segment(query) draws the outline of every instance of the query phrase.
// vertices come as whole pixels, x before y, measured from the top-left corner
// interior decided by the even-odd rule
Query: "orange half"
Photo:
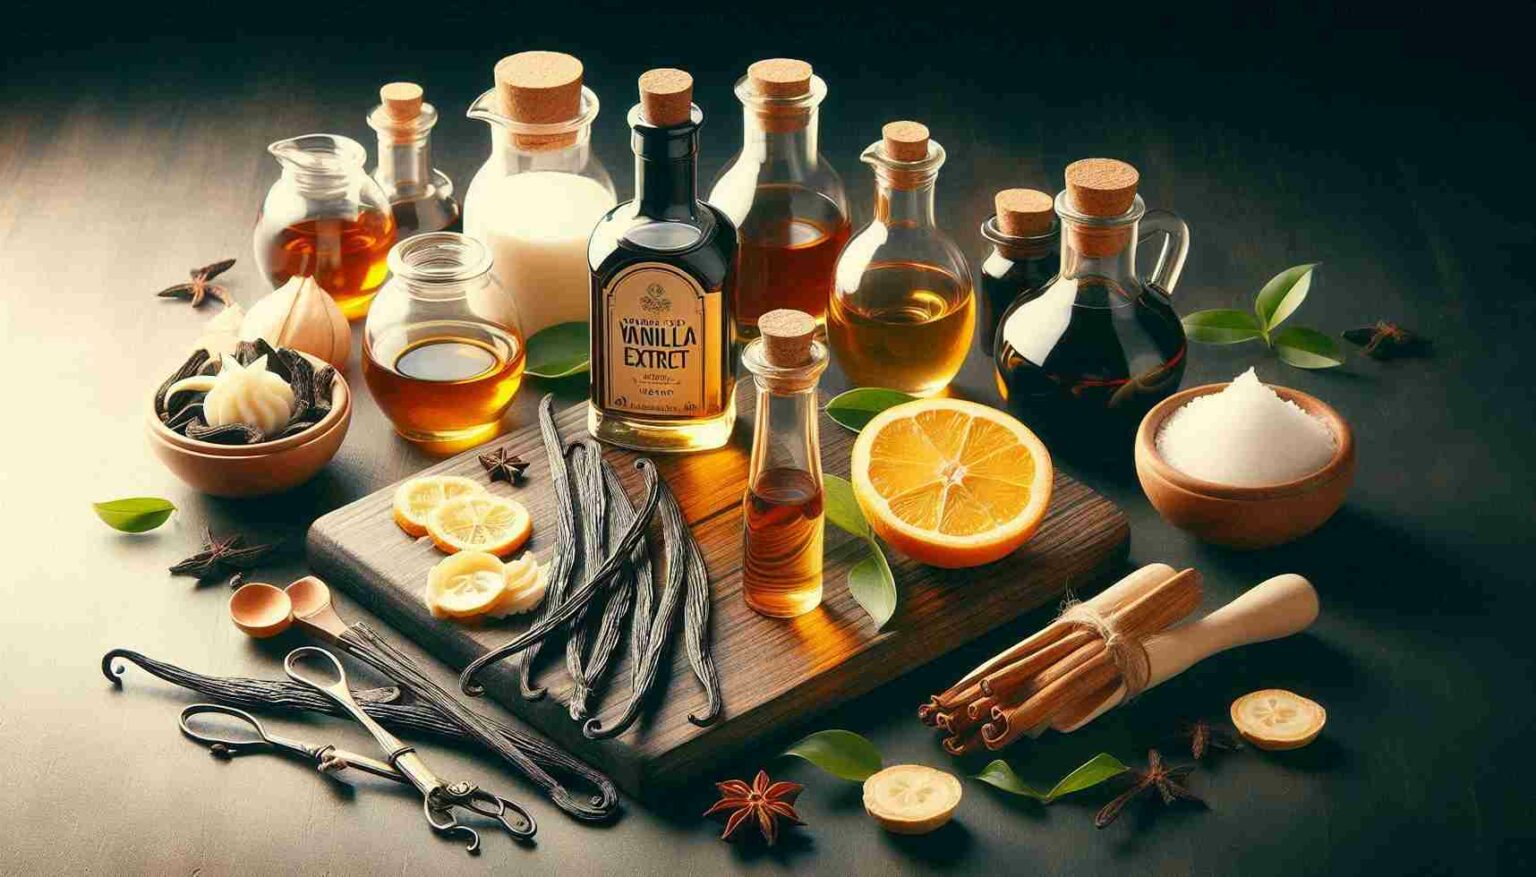
[[[951,568],[978,566],[1008,555],[1031,537],[1046,514],[1053,483],[1053,466],[1045,445],[1017,419],[990,407],[958,399],[922,399],[886,409],[862,429],[853,449],[851,479],[856,499],[874,531],[897,551],[928,565]]]

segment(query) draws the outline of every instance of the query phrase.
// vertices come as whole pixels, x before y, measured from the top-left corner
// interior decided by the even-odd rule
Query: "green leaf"
[[[1004,760],[998,759],[988,764],[975,778],[1012,794],[1030,797],[1046,805],[1065,795],[1092,787],[1124,772],[1129,768],[1108,753],[1100,753],[1067,775],[1048,791],[1042,792],[1022,781]]]
[[[588,370],[589,364],[590,333],[587,322],[568,322],[550,326],[538,332],[526,341],[525,373],[535,377],[550,379],[563,378]]]
[[[854,496],[851,485],[846,479],[828,474],[823,476],[823,487],[826,518],[837,527],[853,535],[866,539],[870,538],[870,528]]]
[[[1262,329],[1253,315],[1245,311],[1232,309],[1214,309],[1195,312],[1183,318],[1182,322],[1189,340],[1209,344],[1233,344],[1262,337]]]
[[[1335,367],[1343,364],[1344,359],[1337,342],[1330,336],[1315,330],[1298,326],[1292,326],[1282,331],[1273,338],[1273,345],[1279,357],[1290,366],[1308,369],[1318,369]]]
[[[856,563],[849,571],[847,577],[848,588],[855,601],[870,615],[878,631],[886,624],[894,613],[898,600],[894,576],[879,546],[872,539],[866,541],[871,555]]]
[[[1313,270],[1317,262],[1290,267],[1271,278],[1261,290],[1255,300],[1255,312],[1261,326],[1266,333],[1270,332],[1292,314],[1304,301],[1310,288]]]
[[[98,517],[109,526],[122,532],[141,533],[155,529],[165,523],[177,508],[169,500],[153,497],[136,497],[93,503],[93,508]]]
[[[846,780],[861,782],[880,770],[883,765],[883,759],[878,749],[867,739],[853,732],[833,729],[810,734],[785,750],[782,754],[802,758],[825,772]]]
[[[880,388],[858,388],[842,393],[827,403],[826,412],[834,421],[855,432],[859,431],[878,414],[890,407],[914,400],[915,396],[895,390]]]

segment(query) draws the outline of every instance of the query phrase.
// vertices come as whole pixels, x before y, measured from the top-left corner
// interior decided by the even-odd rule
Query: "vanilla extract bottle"
[[[602,442],[645,451],[696,451],[720,447],[729,440],[735,421],[730,304],[736,280],[738,249],[736,227],[724,213],[698,198],[696,165],[702,113],[692,102],[692,77],[679,69],[655,69],[640,76],[640,102],[629,113],[635,164],[635,198],[608,212],[593,231],[588,251],[592,298],[590,434]]]

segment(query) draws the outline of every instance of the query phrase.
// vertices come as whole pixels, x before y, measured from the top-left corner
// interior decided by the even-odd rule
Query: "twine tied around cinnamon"
[[[1123,629],[1112,614],[1101,611],[1089,603],[1069,600],[1056,620],[1072,627],[1085,630],[1101,637],[1106,652],[1120,674],[1125,688],[1125,700],[1130,700],[1143,690],[1150,678],[1150,661],[1141,638]]]

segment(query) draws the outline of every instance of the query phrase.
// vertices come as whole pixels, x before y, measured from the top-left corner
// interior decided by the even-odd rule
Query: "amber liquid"
[[[365,315],[371,300],[388,275],[387,256],[396,239],[397,228],[392,215],[382,212],[364,211],[355,218],[327,218],[307,220],[278,229],[265,238],[267,246],[258,248],[259,266],[274,287],[280,286],[294,276],[312,276],[334,299],[349,320]]]
[[[440,321],[390,331],[365,346],[364,377],[377,403],[401,435],[416,442],[456,442],[488,438],[499,432],[500,420],[519,388],[523,376],[525,355],[522,343],[517,335],[482,324]]]
[[[744,498],[744,543],[743,591],[747,604],[757,612],[774,617],[793,617],[812,610],[821,603],[824,523],[822,485],[806,471],[797,469],[777,468],[762,471]]]
[[[820,194],[795,186],[767,185],[756,190],[753,203],[740,229],[740,265],[733,309],[738,340],[744,342],[758,336],[757,321],[766,312],[781,308],[801,310],[824,325],[833,287],[833,276],[838,257],[852,230],[836,204]]]
[[[833,296],[828,323],[828,336],[839,364],[853,385],[895,389],[920,396],[931,395],[943,389],[959,371],[965,359],[974,329],[975,307],[970,282],[929,265],[904,263],[874,263],[864,272],[857,293],[840,292]]]

